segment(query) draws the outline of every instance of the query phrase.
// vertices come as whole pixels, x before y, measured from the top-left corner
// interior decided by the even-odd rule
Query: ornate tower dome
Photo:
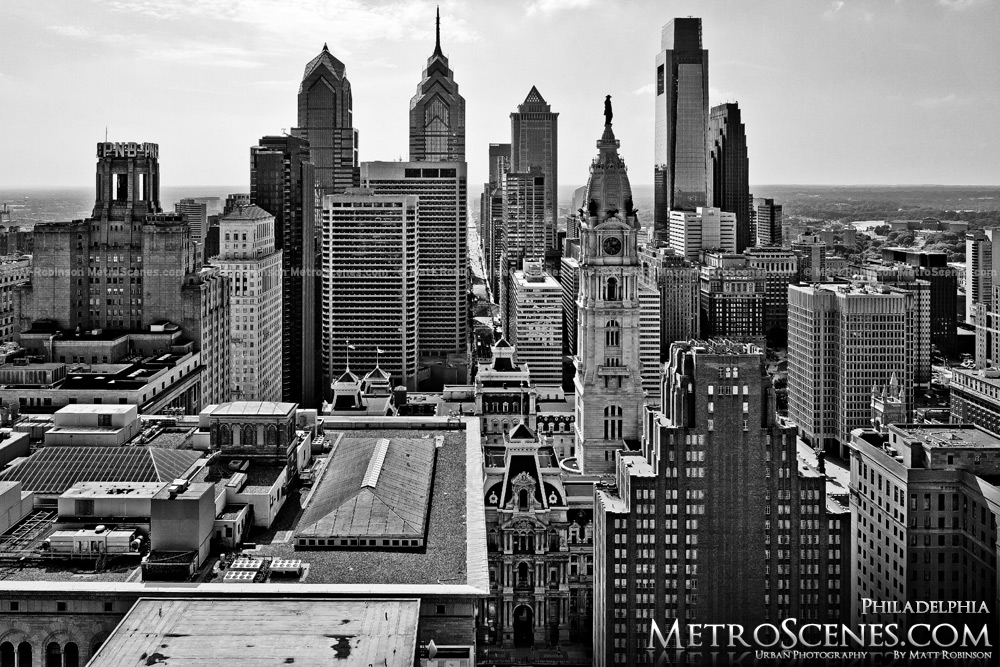
[[[598,154],[592,162],[585,198],[587,209],[585,217],[596,218],[597,225],[609,218],[618,217],[637,228],[638,224],[633,205],[632,192],[625,163],[618,153],[620,142],[615,137],[612,127],[612,108],[609,94],[605,101],[605,125],[603,133],[597,144]]]

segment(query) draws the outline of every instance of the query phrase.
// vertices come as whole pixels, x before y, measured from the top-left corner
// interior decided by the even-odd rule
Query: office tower
[[[995,485],[1000,471],[1000,440],[994,433],[970,424],[905,424],[889,425],[883,432],[863,429],[853,430],[850,457],[850,504],[853,527],[849,549],[854,556],[852,579],[851,623],[899,623],[901,633],[915,623],[955,623],[958,617],[976,637],[984,627],[995,628],[1000,591],[997,584],[997,522],[1000,517],[1000,489]],[[985,603],[991,614],[953,613],[933,608],[917,613],[902,613],[903,606],[940,600],[964,601],[975,612]],[[864,598],[890,603],[878,610],[862,608]]]
[[[661,305],[660,294],[655,288],[640,281],[638,289],[638,297],[640,305],[640,350],[639,354],[641,369],[642,386],[647,399],[657,399],[660,394],[661,353],[660,348],[661,320]]]
[[[200,244],[204,243],[206,229],[208,216],[206,203],[192,198],[185,198],[175,204],[175,213],[183,215],[191,229],[191,236],[192,240]]]
[[[700,330],[704,337],[727,337],[737,339],[754,339],[759,341],[765,334],[766,281],[763,273],[748,269],[745,255],[712,252],[705,252],[704,263],[700,270],[701,281],[699,302],[700,308]]]
[[[799,272],[797,255],[791,249],[772,247],[752,247],[745,251],[747,268],[751,274],[763,276],[765,280],[764,331],[779,347],[783,347],[787,334],[788,286],[798,281]]]
[[[731,253],[736,252],[736,214],[712,207],[699,207],[695,212],[671,211],[668,217],[669,233],[666,242],[685,258],[692,262],[699,262],[701,250],[720,250]]]
[[[930,281],[918,278],[914,267],[904,264],[898,264],[869,262],[852,266],[852,273],[866,281],[887,285],[913,293],[913,341],[910,350],[913,360],[913,371],[912,382],[916,389],[930,389],[932,377],[931,358],[931,287]]]
[[[655,136],[654,151],[654,236],[657,241],[668,241],[670,211],[692,211],[708,205],[708,162],[707,158],[709,115],[708,52],[702,48],[702,26],[700,18],[676,18],[662,28],[661,51],[656,58]]]
[[[240,206],[251,205],[251,195],[248,193],[235,193],[227,195],[224,206],[223,205],[222,215],[226,215],[235,209]],[[276,236],[276,243],[280,243],[278,235]]]
[[[890,286],[857,282],[831,282],[789,286],[788,323],[788,416],[798,427],[800,436],[815,449],[845,455],[852,430],[870,425],[871,387],[887,384],[894,373],[904,390],[907,415],[912,413],[915,339],[916,297],[913,293]]]
[[[16,307],[18,286],[30,280],[32,273],[32,256],[6,256],[0,258],[0,343],[13,341],[15,333],[19,333],[18,322],[18,316]]]
[[[579,244],[576,240],[567,239],[564,242],[564,246],[561,258],[560,281],[563,291],[563,332],[564,354],[572,356],[577,353],[577,301],[579,294],[580,283]]]
[[[503,329],[506,334],[512,311],[511,295],[513,287],[513,273],[519,269],[524,259],[544,259],[546,246],[546,225],[545,177],[540,170],[526,173],[508,172],[502,175],[502,222],[499,276],[501,316]]]
[[[319,279],[317,275],[319,245],[315,217],[316,200],[315,173],[308,141],[290,136],[264,136],[251,151],[251,202],[274,216],[275,247],[282,252],[282,396],[284,401],[295,402],[306,408],[320,407],[323,389],[320,385],[321,364],[315,362],[319,349]]]
[[[973,424],[995,433],[1000,433],[1000,369],[992,368],[969,370],[956,367],[952,369],[952,376],[949,386],[950,410],[952,421],[956,423]]]
[[[544,271],[544,262],[540,260],[524,260],[523,270],[514,272],[511,278],[512,292],[511,316],[507,340],[515,347],[517,363],[526,364],[532,385],[562,385],[562,286]]]
[[[930,320],[931,342],[943,355],[951,355],[956,349],[958,276],[955,268],[948,266],[947,254],[907,248],[882,248],[883,261],[901,262],[914,267],[915,277],[930,282]]]
[[[351,368],[364,374],[378,366],[392,376],[393,384],[415,389],[418,357],[418,318],[421,308],[418,284],[419,251],[418,230],[419,224],[418,197],[410,195],[375,195],[370,189],[349,189],[345,194],[323,197],[322,286],[322,363],[324,370],[324,391],[328,391],[331,382]]]
[[[798,255],[799,273],[799,281],[810,283],[840,277],[828,275],[826,264],[826,255],[829,246],[808,228],[804,233],[798,235],[791,245],[791,249]]]
[[[753,198],[751,224],[754,234],[754,246],[782,246],[782,206],[774,204],[774,200],[770,198]]]
[[[640,305],[638,299],[638,277],[640,273],[637,238],[640,227],[633,204],[631,188],[624,162],[618,154],[619,142],[612,131],[610,102],[606,102],[604,132],[597,143],[598,155],[591,163],[586,198],[587,203],[586,217],[581,220],[577,345],[575,387],[577,412],[576,429],[576,450],[582,472],[602,474],[614,470],[614,451],[633,446],[639,436],[641,407],[643,400],[640,355]]]
[[[578,239],[580,235],[580,221],[584,214],[581,212],[586,204],[585,198],[586,194],[586,186],[582,186],[574,190],[573,197],[570,209],[570,213],[566,219],[566,238],[571,239]]]
[[[346,77],[346,67],[329,52],[325,43],[322,52],[307,64],[298,93],[298,127],[292,130],[293,136],[304,139],[309,150],[309,161],[314,165],[316,182],[323,194],[335,194],[358,184],[358,133],[353,124],[353,101],[350,82]]]
[[[282,344],[282,270],[281,251],[275,249],[274,216],[256,205],[238,206],[222,217],[219,224],[220,253],[210,261],[224,275],[230,278],[230,293],[232,354],[230,383],[232,400],[280,402],[282,395],[282,357],[278,352]]]
[[[533,85],[524,102],[517,107],[517,111],[510,114],[511,124],[511,172],[529,172],[538,169],[544,177],[544,215],[545,247],[548,251],[557,249],[558,190],[557,152],[558,146],[558,113],[551,112],[551,107],[536,89]]]
[[[722,210],[735,213],[737,233],[736,251],[741,252],[752,245],[750,212],[751,202],[749,187],[749,165],[745,129],[737,103],[726,103],[711,108],[709,122],[709,150],[710,172],[708,183],[710,191],[709,204]]]
[[[448,61],[441,50],[440,35],[440,13],[438,9],[436,21],[436,38],[435,49],[428,61],[416,94],[410,101],[409,122],[409,161],[414,162],[465,162],[465,100],[460,94]]]
[[[640,249],[639,253],[642,270],[640,286],[657,291],[660,301],[660,360],[666,360],[672,342],[700,338],[700,270],[670,247],[654,247],[650,245]]]
[[[185,400],[185,406],[200,409],[201,405],[228,400],[229,338],[229,286],[217,269],[202,266],[189,226],[181,215],[160,212],[158,148],[157,144],[101,142],[97,145],[96,196],[92,219],[36,225],[31,281],[18,289],[19,326],[22,346],[43,351],[49,360],[55,363],[54,338],[62,338],[63,357],[93,363],[117,363],[129,356],[128,344],[122,345],[122,337],[150,335],[150,345],[159,345],[165,354],[172,345],[184,345],[170,337],[186,339],[205,365],[198,382],[198,396]]]
[[[503,175],[510,170],[510,144],[489,144],[489,181],[485,184],[481,200],[480,215],[481,232],[488,285],[493,302],[499,303],[500,288],[499,277],[503,238]]]
[[[842,587],[849,582],[841,565],[841,545],[850,531],[846,508],[828,507],[825,476],[798,458],[794,428],[779,425],[775,418],[775,397],[761,347],[721,340],[679,342],[672,346],[662,385],[662,408],[645,408],[642,452],[617,451],[614,484],[595,488],[594,665],[660,664],[661,655],[649,651],[653,621],[664,638],[676,619],[682,637],[687,637],[687,624],[718,623],[752,627],[789,618],[839,621]],[[654,643],[654,652],[666,648]]]
[[[966,321],[975,324],[977,320],[977,306],[988,306],[991,297],[994,272],[994,262],[992,248],[992,230],[976,230],[966,234]]]
[[[466,166],[464,162],[421,163],[417,162],[364,162],[361,167],[362,184],[376,195],[417,196],[420,202],[417,228],[419,291],[418,333],[421,357],[442,357],[466,353],[468,341],[467,229],[467,189]]]

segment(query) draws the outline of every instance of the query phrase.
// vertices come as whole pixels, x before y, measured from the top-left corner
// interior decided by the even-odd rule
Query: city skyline
[[[620,122],[616,132],[628,148],[632,182],[640,186],[653,183],[653,64],[663,24],[676,17],[696,15],[703,19],[705,48],[711,51],[710,104],[738,100],[746,124],[751,183],[852,184],[994,184],[1000,181],[1000,168],[992,158],[1000,148],[1000,137],[970,128],[986,126],[1000,99],[1000,71],[989,29],[999,5],[975,0],[924,3],[815,2],[792,6],[763,2],[747,6],[724,3],[597,3],[590,0],[532,0],[518,4],[441,2],[441,45],[468,102],[467,151],[471,184],[486,182],[487,145],[508,139],[510,113],[534,85],[560,115],[560,183],[585,183],[590,131],[604,95],[611,93]],[[8,120],[0,135],[9,155],[21,156],[0,165],[0,181],[9,186],[85,186],[91,167],[90,148],[106,129],[110,140],[159,142],[166,182],[179,185],[245,183],[247,149],[263,134],[292,130],[296,123],[295,96],[303,64],[329,43],[331,53],[345,64],[353,87],[355,126],[366,139],[360,145],[360,161],[405,159],[408,145],[406,105],[434,43],[435,3],[273,3],[251,0],[208,4],[148,2],[47,3],[43,7],[4,5],[4,24],[14,28],[0,47],[0,100]],[[946,60],[937,49],[960,35],[962,43]],[[206,145],[213,146],[214,160],[200,159]]]

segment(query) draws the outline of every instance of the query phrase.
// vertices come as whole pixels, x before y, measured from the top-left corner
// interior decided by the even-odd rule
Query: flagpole
[[[346,342],[347,347],[346,352],[346,369],[349,373],[350,369],[349,365],[350,361],[349,358],[351,345],[350,347],[350,344],[348,339]]]

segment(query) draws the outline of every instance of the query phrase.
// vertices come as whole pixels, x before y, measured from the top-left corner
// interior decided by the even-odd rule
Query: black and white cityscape
[[[944,0],[915,7],[855,1],[757,5],[535,0],[519,3],[204,2],[61,3],[2,7],[0,106],[12,115],[0,147],[0,667],[305,666],[456,667],[666,665],[998,665],[1000,629],[1000,248],[1000,175],[994,127],[1000,92],[999,6],[991,0]],[[255,51],[203,36],[202,25],[271,31]],[[271,58],[292,58],[299,73],[249,86],[243,79]],[[35,84],[48,72],[77,82],[56,104]],[[158,44],[157,29],[186,33],[182,43]],[[212,91],[183,93],[173,87],[186,78]],[[850,42],[838,71],[829,44]],[[517,31],[552,39],[523,47]],[[276,102],[296,116],[271,123]],[[938,89],[950,67],[967,74]],[[393,58],[414,43],[420,57]]]

